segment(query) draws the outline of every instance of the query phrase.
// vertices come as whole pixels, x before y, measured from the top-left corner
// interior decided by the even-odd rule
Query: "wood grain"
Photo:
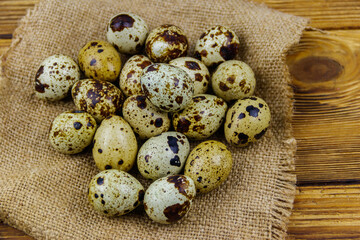
[[[315,31],[305,32],[299,45],[289,53],[287,60],[293,79],[292,83],[295,94],[295,110],[293,122],[294,131],[298,144],[296,168],[299,183],[330,182],[344,182],[360,180],[360,166],[359,162],[360,150],[360,123],[359,119],[360,113],[360,67],[360,30],[339,30],[323,33]]]

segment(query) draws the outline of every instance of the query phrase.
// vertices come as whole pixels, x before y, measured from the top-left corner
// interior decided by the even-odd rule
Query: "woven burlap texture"
[[[40,239],[224,239],[285,239],[287,222],[291,211],[295,190],[294,160],[295,142],[291,132],[292,94],[288,85],[289,79],[285,62],[285,56],[288,49],[298,42],[307,20],[272,10],[264,6],[241,0],[217,1],[200,1],[110,0],[106,1],[88,0],[51,0],[41,2],[22,19],[18,28],[14,33],[14,39],[11,48],[2,58],[2,73],[0,107],[0,218],[6,223],[24,231],[28,234]],[[110,17],[122,11],[131,11],[143,17],[151,29],[165,23],[174,24],[184,29],[190,43],[190,57],[193,52],[195,42],[206,28],[218,24],[228,26],[236,32],[241,42],[240,52],[237,57],[250,65],[256,74],[257,82],[256,94],[264,99],[269,104],[272,114],[272,125],[262,140],[245,148],[230,148],[234,158],[234,166],[228,179],[219,189],[205,195],[198,195],[190,212],[180,223],[165,225],[156,224],[149,219],[141,207],[128,215],[117,218],[107,218],[94,212],[87,202],[87,187],[90,180],[98,171],[92,158],[90,149],[83,153],[72,156],[63,155],[54,151],[48,142],[48,131],[51,121],[61,112],[75,108],[70,99],[50,104],[34,97],[34,76],[41,61],[48,56],[57,53],[66,54],[76,59],[80,49],[88,40],[105,39],[105,26]]]

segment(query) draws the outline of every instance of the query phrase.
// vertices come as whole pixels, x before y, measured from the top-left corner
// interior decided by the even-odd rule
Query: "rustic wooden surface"
[[[254,0],[257,2],[264,3],[273,8],[287,13],[310,18],[310,26],[314,28],[320,28],[327,31],[319,31],[311,28],[305,32],[299,46],[294,47],[288,55],[287,62],[293,78],[292,86],[295,92],[295,113],[293,121],[294,133],[298,141],[297,160],[296,164],[298,180],[297,193],[289,226],[289,239],[360,239],[360,173],[360,97],[360,31],[360,1],[356,0]],[[31,7],[39,0],[0,0],[0,55],[5,52],[11,43],[12,33],[17,25],[18,19],[25,15],[26,9]],[[0,222],[0,239],[33,239],[25,234]]]

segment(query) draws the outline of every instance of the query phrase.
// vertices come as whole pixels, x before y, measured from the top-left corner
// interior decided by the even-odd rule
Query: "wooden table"
[[[293,120],[294,133],[298,143],[296,164],[298,180],[297,194],[289,226],[288,239],[346,239],[353,238],[360,239],[360,106],[360,0],[254,0],[266,4],[270,7],[281,11],[310,18],[313,29],[305,31],[300,44],[289,53],[287,60],[293,79],[292,85],[295,92],[295,114]],[[0,55],[5,52],[11,43],[12,33],[16,27],[18,20],[39,0],[0,0]],[[0,239],[33,239],[21,232],[0,222]],[[326,31],[319,31],[314,28],[322,29]]]

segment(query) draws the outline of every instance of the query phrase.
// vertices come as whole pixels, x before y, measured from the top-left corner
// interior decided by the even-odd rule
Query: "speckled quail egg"
[[[269,126],[271,117],[270,109],[264,100],[258,97],[253,96],[238,100],[237,100],[233,106],[228,110],[224,127],[225,131],[225,137],[228,143],[233,145],[242,147],[247,145],[252,142],[254,142],[261,138],[266,132]]]
[[[63,55],[54,55],[45,59],[40,65],[35,77],[35,95],[40,99],[51,101],[55,101],[60,100],[64,98],[68,95],[70,89],[74,83],[80,79],[80,71],[78,66],[75,61],[71,58],[67,56]]]
[[[147,139],[154,136],[158,135],[169,130],[171,123],[168,113],[164,112],[160,110],[156,107],[147,99],[145,95],[133,95],[125,100],[122,113],[124,118],[131,126],[136,134],[142,139]]]
[[[168,224],[176,222],[183,218],[187,214],[191,207],[194,198],[196,194],[195,186],[193,180],[187,176],[181,175],[174,175],[161,178],[152,183],[146,191],[144,199],[144,208],[147,214],[153,221],[164,224]]]
[[[94,176],[90,182],[89,186],[88,197],[90,204],[95,210],[109,217],[123,215],[128,213],[133,210],[143,202],[145,192],[144,188],[138,180],[131,175],[123,171],[114,169],[110,170],[103,171]]]
[[[184,166],[188,155],[190,151],[190,145],[188,140],[184,134],[179,133],[171,131],[173,132],[166,132],[159,135],[151,138],[146,141],[141,147],[138,153],[137,158],[137,164],[140,174],[146,178],[154,180],[168,175],[171,175],[180,173]]]
[[[133,54],[137,53],[141,51],[147,36],[148,32],[148,28],[146,22],[140,17],[132,13],[128,13],[124,12],[116,15],[111,18],[107,26],[106,37],[109,42],[114,45],[117,50],[121,53],[129,54]]]
[[[108,82],[90,79],[81,80],[74,84],[72,91],[72,96],[75,106],[79,109],[90,113],[99,123],[106,117],[112,114],[118,114],[121,110],[122,105],[124,100],[124,97],[120,89]]]
[[[182,69],[168,64],[160,63],[156,63],[145,68],[141,77],[141,83],[142,89],[145,94],[150,101],[157,107],[164,111],[169,112],[173,112],[178,111],[185,108],[191,101],[193,95],[194,89],[194,84],[187,73]]]
[[[148,57],[154,62],[168,62],[173,59],[180,57],[186,56],[188,48],[188,41],[183,30],[177,26],[171,25],[162,25],[152,30],[149,34],[146,40],[145,46],[145,50]]]
[[[209,67],[213,67],[225,61],[229,60],[234,59],[238,52],[240,44],[239,39],[233,30],[223,26],[215,26],[206,30],[200,37],[196,44],[195,49],[195,57],[205,63],[205,65]]]
[[[146,56],[142,55],[134,55],[126,62],[122,70],[121,69],[119,85],[122,91],[127,97],[133,95],[138,94],[142,94],[143,92],[141,88],[140,77],[142,73],[143,69],[152,64],[152,63]]]
[[[119,54],[113,46],[109,43],[105,41],[98,40],[94,40],[87,43],[80,51],[78,55],[78,60],[80,68],[84,73],[85,77],[100,80],[113,82],[117,80],[119,76],[121,68],[121,59]]]
[[[75,154],[80,152],[84,150],[92,142],[97,126],[95,119],[89,114],[85,112],[81,111],[67,111],[57,116],[53,121],[50,127],[49,136],[49,140],[53,148],[58,151],[65,154]]]
[[[213,140],[209,140],[201,143],[194,148],[190,153],[185,166],[184,174],[192,179],[194,182],[198,193],[206,193],[211,191],[219,187],[227,178],[231,170],[233,162],[231,153],[226,146],[222,143],[218,141]]]
[[[216,95],[222,98],[227,101],[235,100],[239,99],[253,95],[256,85],[256,81],[254,73],[250,67],[245,63],[241,61],[235,60],[232,60],[221,63],[213,74],[211,80],[212,88]]]
[[[173,114],[173,125],[176,131],[184,134],[191,139],[201,140],[209,137],[216,132],[223,122],[225,118],[225,115],[227,110],[227,106],[226,102],[222,99],[216,96],[207,94],[200,94],[193,97],[191,103],[184,109],[180,111]]]
[[[206,93],[206,92],[208,88],[210,78],[210,74],[205,64],[198,60],[194,58],[188,57],[180,57],[182,58],[177,58],[169,62],[170,65],[176,66],[184,70],[190,77],[194,83],[194,95],[199,94]]]
[[[133,166],[135,162],[138,148],[137,141],[135,135],[130,126],[122,117],[116,115],[112,115],[103,120],[96,133],[94,137],[94,143],[92,151],[93,157],[97,167],[101,170],[110,169],[116,169],[125,171],[129,171]]]

